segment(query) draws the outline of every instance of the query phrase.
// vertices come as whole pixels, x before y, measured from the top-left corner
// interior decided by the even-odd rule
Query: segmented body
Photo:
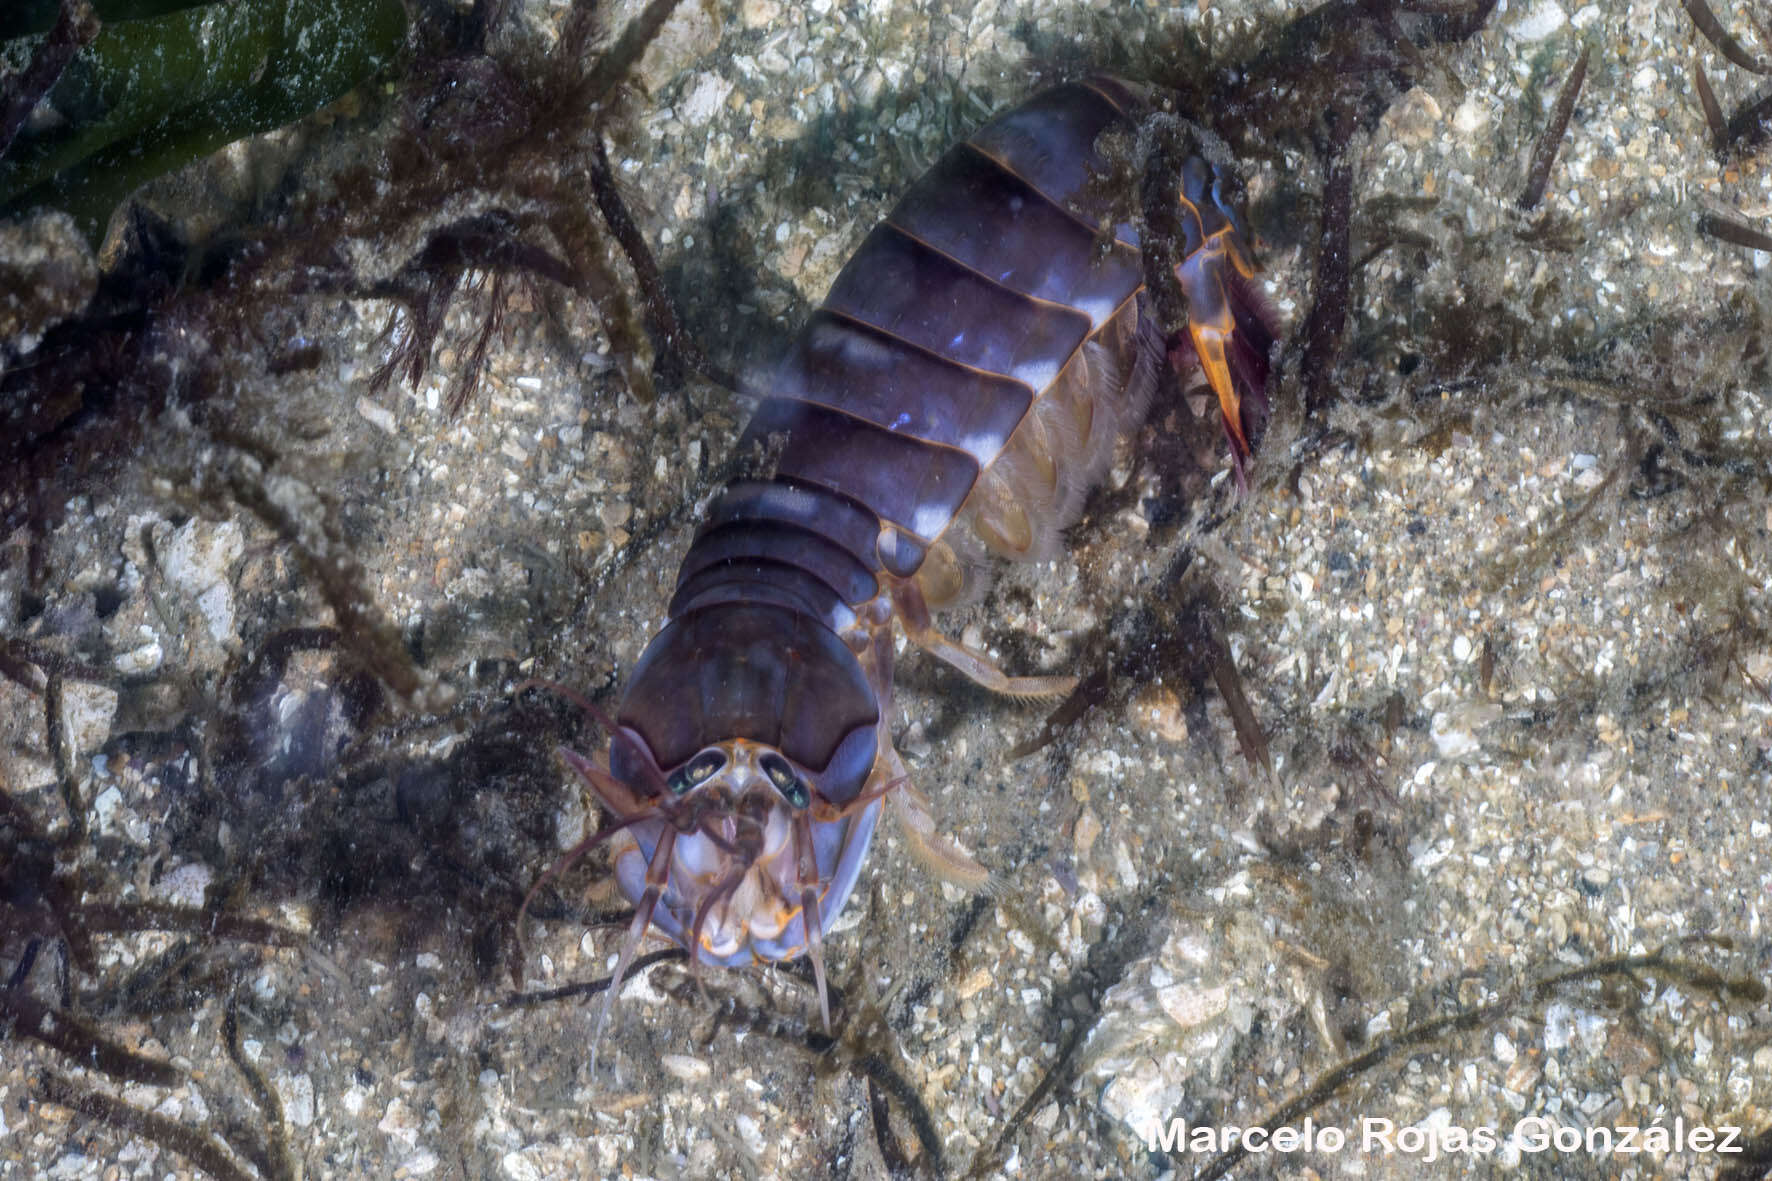
[[[621,967],[650,922],[712,964],[813,955],[823,988],[820,940],[853,888],[884,800],[897,801],[913,844],[954,878],[983,872],[938,835],[890,742],[893,629],[998,691],[1032,694],[1063,690],[1065,678],[1015,678],[935,630],[930,612],[971,592],[989,554],[1022,560],[1049,554],[1124,429],[1141,419],[1169,349],[1151,320],[1137,235],[1129,225],[1108,225],[1107,201],[1092,183],[1100,134],[1139,118],[1143,95],[1128,83],[1100,77],[1051,89],[992,121],[943,156],[866,239],[791,347],[745,437],[774,454],[773,475],[731,484],[712,506],[682,565],[668,623],[639,660],[618,710],[608,773],[569,755],[614,812],[615,862],[623,890],[638,906]],[[1252,268],[1219,172],[1199,156],[1187,160],[1177,201],[1186,235],[1176,273],[1188,297],[1192,348],[1224,407],[1233,448],[1246,448],[1244,420],[1261,405],[1273,329],[1247,280]]]

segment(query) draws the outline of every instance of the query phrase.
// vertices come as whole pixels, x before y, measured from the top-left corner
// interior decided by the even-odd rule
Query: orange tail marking
[[[1231,332],[1190,319],[1189,330],[1196,353],[1208,382],[1218,399],[1226,428],[1240,457],[1248,457],[1252,450],[1242,430],[1240,399],[1233,385],[1225,353],[1225,343]]]
[[[1253,453],[1242,426],[1240,396],[1235,386],[1226,356],[1226,346],[1236,332],[1236,322],[1222,279],[1223,268],[1229,265],[1248,278],[1253,272],[1253,266],[1228,226],[1210,235],[1202,245],[1176,269],[1189,302],[1189,334],[1202,371],[1219,402],[1225,425],[1239,461]]]

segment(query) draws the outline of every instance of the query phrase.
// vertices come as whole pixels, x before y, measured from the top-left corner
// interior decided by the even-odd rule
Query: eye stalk
[[[790,805],[798,809],[808,807],[810,797],[807,786],[785,759],[772,753],[763,756],[760,761],[761,767],[772,783]]]
[[[704,751],[671,775],[666,782],[675,796],[681,797],[694,787],[700,785],[725,766],[728,757],[719,749],[709,749]]]

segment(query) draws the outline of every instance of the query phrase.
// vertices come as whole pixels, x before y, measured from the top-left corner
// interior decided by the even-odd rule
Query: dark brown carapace
[[[989,689],[1016,696],[1046,696],[1070,689],[1070,677],[1014,677],[934,628],[931,611],[974,593],[991,555],[1026,561],[1049,555],[1125,429],[1141,420],[1168,356],[1188,356],[1217,396],[1235,464],[1242,465],[1264,411],[1274,323],[1256,289],[1233,177],[1199,153],[1186,158],[1176,202],[1183,236],[1175,273],[1188,304],[1187,339],[1173,347],[1153,323],[1136,229],[1115,222],[1090,178],[1105,170],[1095,145],[1105,131],[1135,128],[1148,106],[1141,88],[1099,76],[1048,90],[993,120],[944,155],[864,241],[780,364],[748,429],[747,442],[772,444],[779,456],[772,478],[735,481],[712,505],[682,565],[668,623],[641,656],[611,724],[615,733],[607,769],[565,754],[617,819],[583,847],[611,838],[620,888],[638,907],[603,1011],[650,925],[711,965],[812,957],[828,1027],[821,942],[854,888],[883,805],[893,803],[914,852],[947,878],[979,886],[986,872],[941,835],[890,741],[893,628]]]

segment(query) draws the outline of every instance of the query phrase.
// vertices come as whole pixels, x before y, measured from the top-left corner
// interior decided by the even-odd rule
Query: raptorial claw
[[[563,854],[534,882],[525,894],[515,920],[518,956],[513,968],[516,984],[521,984],[520,977],[525,956],[524,924],[528,909],[537,893],[547,884],[565,872],[600,844],[640,822],[651,818],[651,811],[636,811],[607,825],[581,840]],[[626,790],[583,757],[563,746],[556,750],[607,802],[611,790]]]
[[[802,887],[801,900],[808,939],[807,951],[813,966],[820,1007],[823,1032],[829,1037],[831,1030],[830,1006],[822,950],[822,927],[816,890],[811,886]]]
[[[900,757],[895,750],[888,750],[889,766],[894,772],[891,777],[896,789],[887,796],[909,852],[925,868],[943,881],[969,892],[986,891],[991,888],[990,872],[951,840],[938,832],[932,804],[912,783]]]
[[[823,923],[818,897],[818,872],[809,817],[802,813],[795,821],[794,837],[803,926],[807,936],[807,953],[812,962],[819,999],[824,1033],[829,1036],[831,1028],[829,999],[822,950]]]
[[[647,886],[625,936],[617,964],[602,998],[593,1031],[590,1061],[590,1075],[595,1078],[600,1042],[627,970],[632,964],[643,936],[650,925],[668,874],[676,835],[673,829],[665,828],[646,871]]]

